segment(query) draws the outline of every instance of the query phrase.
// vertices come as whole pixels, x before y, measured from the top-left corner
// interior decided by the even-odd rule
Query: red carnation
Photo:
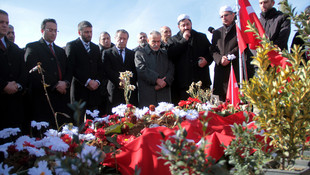
[[[132,108],[135,107],[131,104],[127,104],[127,108]]]
[[[186,103],[187,101],[182,100],[177,104],[181,107],[184,107],[182,106],[186,105]]]
[[[93,129],[89,128],[88,127],[84,133],[87,134],[95,134],[95,131]]]
[[[201,103],[201,101],[199,99],[190,97],[189,96],[188,101],[194,102]]]
[[[99,128],[95,134],[96,137],[102,141],[106,139],[105,134],[105,130],[103,128]]]
[[[71,144],[72,140],[72,138],[67,134],[63,135],[61,138],[65,143],[70,144]]]

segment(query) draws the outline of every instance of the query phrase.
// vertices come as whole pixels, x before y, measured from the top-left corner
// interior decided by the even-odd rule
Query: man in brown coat
[[[238,46],[236,33],[235,15],[233,12],[231,7],[227,6],[223,6],[220,10],[220,16],[222,20],[223,26],[213,32],[212,44],[213,46],[213,57],[216,64],[214,70],[214,81],[213,92],[215,95],[219,95],[219,99],[222,101],[226,101],[226,95],[228,84],[230,72],[230,65],[231,61],[228,60],[228,54],[234,54],[238,58]],[[237,81],[239,79],[239,64],[238,59],[233,59],[232,62]]]

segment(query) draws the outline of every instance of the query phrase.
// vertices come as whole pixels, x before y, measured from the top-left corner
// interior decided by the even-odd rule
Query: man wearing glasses
[[[26,45],[25,57],[26,63],[26,68],[29,73],[29,81],[30,103],[32,108],[31,111],[32,120],[39,121],[44,121],[49,122],[51,128],[56,128],[56,125],[53,112],[52,111],[46,96],[45,93],[42,82],[42,76],[35,68],[40,61],[42,67],[46,85],[46,89],[52,106],[55,112],[60,112],[64,113],[69,114],[70,111],[66,104],[70,102],[70,92],[69,94],[71,77],[66,74],[67,70],[66,56],[65,51],[54,43],[57,35],[57,24],[55,19],[44,19],[41,25],[41,29],[42,37],[40,40]],[[59,126],[66,122],[71,122],[71,120],[61,115],[57,115],[58,122]]]
[[[230,60],[228,59],[228,55],[232,54],[238,58],[238,46],[236,33],[235,14],[230,6],[226,6],[221,7],[219,12],[223,25],[223,26],[213,32],[212,44],[213,52],[213,57],[215,62],[214,75],[214,81],[213,92],[215,95],[219,95],[219,99],[222,101],[226,101],[226,95],[228,84],[230,72],[230,63],[232,62],[235,74],[237,79],[239,79],[239,64],[238,59]]]

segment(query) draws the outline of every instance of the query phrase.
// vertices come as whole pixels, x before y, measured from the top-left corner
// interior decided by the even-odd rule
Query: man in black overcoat
[[[9,22],[8,13],[0,9],[0,72],[0,108],[1,114],[0,112],[1,119],[0,130],[7,128],[13,128],[18,127],[22,130],[23,123],[25,120],[24,115],[23,100],[23,96],[22,94],[25,88],[26,75],[25,64],[22,51],[17,45],[7,39],[6,35],[8,31],[8,26]]]
[[[85,109],[93,110],[98,109],[102,114],[106,113],[106,109],[107,105],[105,104],[107,96],[106,87],[106,82],[104,78],[104,74],[102,70],[102,62],[100,57],[100,53],[99,46],[91,42],[92,36],[92,26],[90,22],[86,21],[83,21],[78,24],[78,33],[80,37],[66,44],[66,53],[68,57],[70,70],[69,71],[73,77],[71,91],[71,101],[85,101],[86,105]]]
[[[223,26],[213,32],[212,44],[213,46],[213,57],[215,62],[214,75],[214,81],[213,92],[215,95],[219,95],[219,100],[226,102],[226,97],[228,85],[229,77],[231,69],[231,65],[232,63],[237,82],[239,79],[239,51],[236,32],[235,15],[230,6],[223,6],[220,10],[220,16],[223,22]],[[233,55],[236,57],[233,61],[228,59],[229,55]]]
[[[103,60],[104,70],[109,80],[107,88],[109,93],[109,100],[111,104],[110,109],[122,103],[125,104],[124,91],[120,85],[120,81],[119,77],[121,72],[130,71],[134,74],[130,81],[131,85],[135,85],[136,89],[131,93],[131,97],[129,101],[132,105],[138,106],[137,76],[136,69],[134,61],[134,56],[135,52],[131,50],[126,47],[129,36],[128,31],[121,29],[116,31],[115,39],[116,41],[115,46],[107,50],[105,50],[105,54],[103,56]]]
[[[32,116],[31,120],[49,122],[51,128],[56,129],[56,124],[52,107],[55,113],[56,112],[64,113],[70,116],[71,111],[68,106],[69,101],[71,76],[67,73],[68,69],[67,58],[65,52],[61,47],[57,46],[54,42],[58,33],[56,19],[44,19],[41,25],[42,38],[38,41],[27,44],[25,51],[26,68],[29,73],[29,84],[28,84],[31,108],[31,112],[30,116]],[[43,70],[44,78],[46,84],[46,88],[52,108],[49,103],[43,87],[43,80],[42,76],[36,68],[39,61]],[[72,122],[72,117],[68,118],[63,115],[57,114],[58,126],[61,126],[62,124]]]
[[[190,17],[187,15],[183,14],[178,17],[178,27],[180,30],[178,33],[169,39],[169,44],[168,55],[172,60],[175,66],[175,74],[174,83],[172,89],[172,101],[176,104],[181,100],[185,100],[190,96],[186,92],[189,88],[192,82],[202,81],[202,88],[210,88],[211,82],[209,71],[209,66],[213,60],[212,56],[209,50],[211,45],[205,34],[196,31],[192,29],[192,23]]]

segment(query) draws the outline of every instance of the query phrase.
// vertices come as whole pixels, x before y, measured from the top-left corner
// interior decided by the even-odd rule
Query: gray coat
[[[139,103],[140,107],[144,106],[148,106],[152,104],[156,105],[160,102],[171,102],[171,90],[170,88],[173,81],[174,71],[174,67],[172,63],[168,58],[166,50],[159,49],[156,54],[151,48],[148,44],[145,48],[136,51],[135,56],[135,64],[137,71],[138,78],[139,94]],[[166,80],[167,86],[157,91],[155,89],[156,79],[166,77],[165,82]]]

